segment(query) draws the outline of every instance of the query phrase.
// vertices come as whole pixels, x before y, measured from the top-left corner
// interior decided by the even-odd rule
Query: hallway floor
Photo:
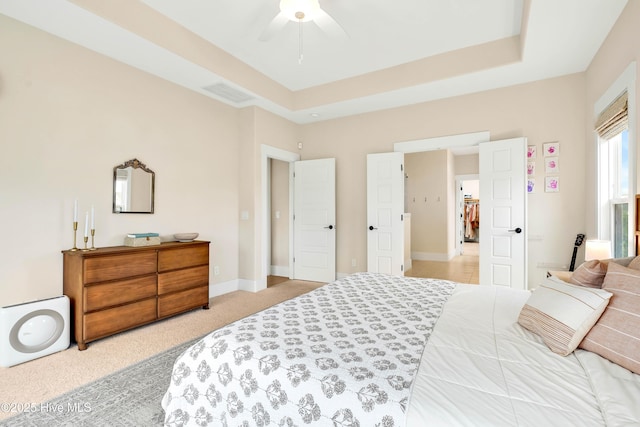
[[[465,242],[463,245],[463,255],[457,256],[447,262],[437,261],[424,261],[412,260],[412,270],[405,272],[405,276],[412,277],[435,278],[450,280],[461,283],[475,284],[479,284],[479,243]]]
[[[437,261],[423,261],[413,260],[411,270],[405,272],[405,276],[410,277],[435,278],[449,280],[461,283],[474,284],[479,284],[479,243],[465,242],[463,245],[463,255],[455,257],[449,261],[445,262]],[[267,276],[267,288],[274,285],[290,280],[286,277],[274,276]]]

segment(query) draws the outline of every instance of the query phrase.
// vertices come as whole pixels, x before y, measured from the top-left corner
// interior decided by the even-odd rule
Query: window
[[[628,119],[628,99],[626,91],[606,108],[600,115],[595,128],[598,135],[600,144],[599,167],[601,218],[601,234],[603,238],[612,242],[612,257],[625,257],[633,254],[634,250],[630,251],[634,228],[629,223],[629,215],[631,202],[630,181],[629,142]]]
[[[611,194],[609,203],[612,227],[612,248],[614,257],[625,257],[629,255],[629,242],[630,238],[629,231],[629,218],[628,214],[631,201],[629,191],[629,171],[628,130],[625,130],[607,141],[610,152],[609,162]]]

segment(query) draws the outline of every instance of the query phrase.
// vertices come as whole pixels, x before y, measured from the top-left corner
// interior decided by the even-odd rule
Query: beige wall
[[[263,180],[263,155],[263,145],[293,153],[297,152],[297,125],[271,113],[255,107],[248,107],[241,111],[240,137],[241,157],[241,165],[238,170],[239,177],[240,207],[240,214],[247,212],[247,219],[240,219],[239,236],[240,243],[238,276],[240,280],[240,289],[254,291],[266,287],[266,276],[262,276],[263,268],[268,273],[266,248],[263,248],[262,224],[266,222],[263,216],[269,214],[263,204],[268,202],[262,200],[263,188],[266,184]]]
[[[408,211],[411,215],[412,220],[411,233],[411,251],[412,259],[421,260],[448,260],[448,227],[443,226],[454,219],[449,217],[448,202],[449,172],[448,174],[448,150],[437,150],[428,152],[405,154],[405,172],[408,177],[405,181],[408,200]]]
[[[561,141],[561,191],[557,193],[538,192],[528,196],[529,234],[533,239],[529,241],[529,284],[534,285],[543,278],[549,264],[569,265],[575,235],[584,231],[584,188],[585,158],[583,145],[585,113],[584,74],[576,74],[557,78],[432,102],[306,125],[302,128],[303,158],[336,157],[337,177],[337,269],[340,274],[366,270],[366,153],[393,151],[393,144],[397,142],[489,130],[493,140],[525,136],[529,144],[541,147],[542,142]],[[538,159],[538,179],[543,181],[542,160]],[[348,261],[355,257],[359,265],[353,268]]]
[[[247,280],[251,283],[245,283],[243,287],[251,288],[259,270],[258,260],[259,250],[259,216],[260,192],[256,193],[255,189],[259,184],[260,150],[256,143],[256,108],[245,108],[240,111],[240,136],[239,141],[240,157],[242,161],[239,165],[237,172],[239,198],[238,215],[240,219],[238,231],[239,238],[238,267],[238,279]]]
[[[595,153],[592,134],[593,104],[632,61],[640,57],[640,46],[630,41],[640,39],[640,3],[630,2],[587,72],[474,94],[300,126],[255,107],[237,110],[11,20],[0,15],[0,173],[0,220],[4,225],[0,272],[0,306],[59,295],[62,289],[62,265],[60,251],[71,247],[73,199],[79,198],[81,213],[93,204],[96,208],[97,247],[120,244],[125,234],[134,231],[158,231],[165,237],[180,231],[200,231],[200,238],[212,241],[212,265],[220,265],[221,276],[210,277],[214,288],[238,279],[254,283],[261,278],[262,247],[261,148],[264,144],[297,153],[297,141],[303,142],[302,159],[336,157],[337,173],[337,271],[342,274],[366,270],[366,153],[392,151],[395,142],[488,130],[493,140],[524,136],[532,146],[555,140],[561,143],[560,166],[561,192],[543,193],[543,163],[538,157],[538,192],[529,195],[529,284],[535,286],[549,265],[568,264],[576,233],[595,231]],[[116,215],[111,213],[112,167],[136,156],[157,172],[156,214],[150,215]],[[240,220],[240,212],[248,211],[248,220]]]
[[[635,105],[630,107],[630,113],[635,120],[636,128],[635,133],[630,133],[629,142],[637,144],[638,132],[637,128],[640,124],[639,91],[640,77],[640,32],[640,1],[629,1],[626,7],[585,73],[586,79],[586,94],[585,107],[586,111],[585,130],[586,137],[583,141],[586,157],[586,198],[587,238],[597,238],[596,209],[596,166],[596,137],[593,131],[596,115],[594,108],[595,104],[623,73],[632,62],[636,62],[636,71],[634,92],[636,97]],[[636,165],[640,157],[640,150],[637,150]],[[640,182],[636,182],[636,193],[640,187]]]
[[[469,155],[459,155],[455,156],[454,161],[455,175],[468,175],[479,174],[479,154],[471,154]]]
[[[239,114],[237,110],[7,18],[0,15],[0,217],[3,243],[0,247],[0,306],[57,296],[62,293],[62,250],[72,248],[73,199],[79,199],[80,218],[94,204],[96,215],[96,247],[122,244],[125,234],[132,232],[159,232],[165,239],[177,232],[198,231],[201,239],[211,240],[211,263],[220,266],[220,276],[211,276],[212,290],[219,283],[234,280],[238,277],[238,224]],[[112,214],[112,168],[135,156],[156,172],[155,214]]]

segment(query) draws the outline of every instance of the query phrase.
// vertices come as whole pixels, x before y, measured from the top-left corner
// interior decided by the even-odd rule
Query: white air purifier
[[[70,329],[69,320],[70,306],[68,297],[63,296],[54,298],[4,307],[0,308],[0,366],[8,367],[54,353],[68,348],[70,343]]]

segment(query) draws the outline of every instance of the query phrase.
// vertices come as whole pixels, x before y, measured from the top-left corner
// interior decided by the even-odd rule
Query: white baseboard
[[[282,266],[272,265],[270,268],[270,274],[273,275],[283,277],[290,277],[289,274],[289,266]]]
[[[238,279],[238,290],[241,290],[251,292],[257,292],[258,288],[258,282],[256,281],[245,279]]]
[[[212,284],[210,284],[209,289],[209,298],[211,298],[222,295],[238,290],[238,279],[235,280]]]
[[[408,271],[412,269],[412,259],[409,258],[404,260],[404,271]]]
[[[258,292],[258,282],[256,281],[244,279],[235,279],[230,281],[212,284],[210,284],[209,289],[209,298],[211,298],[235,291],[240,290],[251,292]]]

